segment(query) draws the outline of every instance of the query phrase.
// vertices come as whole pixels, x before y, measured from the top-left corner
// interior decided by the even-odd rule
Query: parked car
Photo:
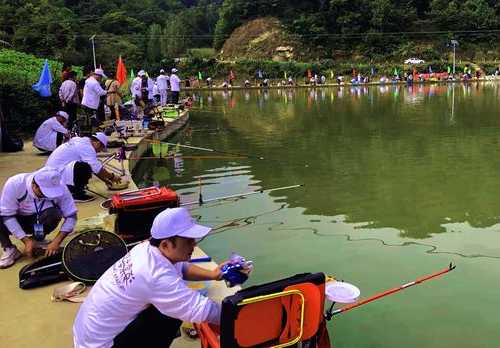
[[[420,64],[425,63],[425,61],[421,59],[415,58],[409,58],[404,61],[404,64]]]

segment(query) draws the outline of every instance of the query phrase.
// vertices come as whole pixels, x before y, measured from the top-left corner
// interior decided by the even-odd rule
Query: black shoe
[[[88,202],[92,201],[96,199],[96,197],[89,195],[83,192],[81,193],[77,193],[73,194],[73,198],[75,202]]]

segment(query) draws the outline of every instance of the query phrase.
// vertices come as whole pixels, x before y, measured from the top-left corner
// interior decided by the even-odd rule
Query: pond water
[[[242,199],[209,203],[192,210],[200,222],[217,228],[200,246],[216,260],[225,260],[233,250],[255,261],[256,268],[248,284],[267,282],[298,273],[321,271],[359,286],[363,298],[446,267],[451,262],[457,265],[456,270],[436,279],[337,316],[328,324],[334,347],[490,347],[498,345],[500,321],[500,176],[499,144],[500,122],[498,84],[474,84],[356,87],[252,91],[221,91],[194,94],[195,101],[188,125],[172,142],[214,149],[222,152],[207,152],[183,148],[175,159],[142,160],[133,175],[142,187],[157,183],[170,186],[181,193],[183,202],[197,200],[201,181],[203,199],[303,183],[302,188],[256,194]]]

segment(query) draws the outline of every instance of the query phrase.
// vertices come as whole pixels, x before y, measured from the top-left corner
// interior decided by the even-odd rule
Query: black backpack
[[[22,139],[21,138],[17,136],[13,136],[8,133],[7,129],[3,127],[2,130],[1,134],[2,142],[2,151],[5,152],[15,152],[22,151],[23,149],[24,144]]]

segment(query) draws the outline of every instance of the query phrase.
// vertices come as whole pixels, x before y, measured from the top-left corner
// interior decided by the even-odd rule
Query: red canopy
[[[119,56],[117,64],[116,76],[116,80],[121,84],[123,84],[127,79],[127,73],[126,68],[121,56]]]

